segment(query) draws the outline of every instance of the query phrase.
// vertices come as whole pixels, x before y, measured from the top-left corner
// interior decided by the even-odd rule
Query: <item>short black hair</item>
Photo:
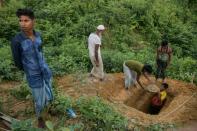
[[[163,40],[161,44],[161,46],[167,46],[168,45],[168,41],[167,40]]]
[[[170,86],[166,83],[162,83],[163,87],[166,89]]]
[[[16,14],[18,18],[23,15],[26,16],[27,16],[31,19],[34,19],[35,18],[34,13],[31,9],[27,8],[22,8],[24,9],[18,9],[16,12]]]
[[[150,74],[153,72],[152,66],[148,64],[145,64],[142,70],[142,72],[146,72]]]

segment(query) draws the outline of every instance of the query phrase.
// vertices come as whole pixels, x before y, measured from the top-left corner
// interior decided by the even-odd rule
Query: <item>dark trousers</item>
[[[156,105],[153,103],[150,104],[148,109],[149,113],[150,114],[154,115],[159,114],[160,111],[165,104],[167,99],[164,99],[160,105]]]
[[[155,115],[159,113],[163,105],[158,106],[156,105],[152,105],[152,103],[149,107],[149,113],[153,115]]]
[[[167,67],[167,62],[162,61],[158,59],[156,62],[157,62],[157,67],[156,76],[155,74],[156,79],[160,78],[165,79],[165,71]]]

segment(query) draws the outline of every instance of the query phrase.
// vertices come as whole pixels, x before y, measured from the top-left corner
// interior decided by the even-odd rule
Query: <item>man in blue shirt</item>
[[[28,84],[31,89],[33,97],[35,103],[35,107],[36,115],[38,119],[38,126],[42,128],[45,126],[44,121],[41,116],[41,112],[46,105],[51,101],[53,100],[53,97],[51,85],[52,74],[45,61],[41,50],[42,42],[40,34],[34,30],[34,22],[35,24],[34,13],[29,9],[18,9],[16,13],[16,14],[19,19],[19,23],[21,30],[21,32],[16,35],[12,40],[11,46],[15,63],[16,65],[20,64],[20,69],[24,70]]]

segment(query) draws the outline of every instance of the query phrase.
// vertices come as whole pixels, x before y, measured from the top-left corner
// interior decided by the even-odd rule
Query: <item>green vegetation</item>
[[[49,111],[51,115],[55,115],[58,116],[58,122],[53,123],[50,121],[46,121],[47,129],[51,131],[57,130],[58,131],[68,130],[69,131],[74,131],[75,129],[86,130],[109,130],[107,131],[116,130],[123,130],[127,129],[127,120],[121,115],[115,111],[115,109],[100,98],[97,97],[89,98],[82,97],[75,101],[74,101],[69,97],[65,97],[68,99],[64,99],[66,98],[58,95],[53,103],[50,107]],[[38,131],[34,127],[33,125],[34,121],[29,119],[30,120],[14,121],[12,125],[12,130],[14,131],[18,131],[22,129],[25,131],[27,130]],[[77,115],[78,123],[70,125],[64,123],[70,119],[66,114],[66,109],[71,107],[76,111]],[[72,104],[71,106],[71,102],[72,100]]]
[[[96,0],[92,1],[86,0],[69,0],[65,1],[61,0],[32,1],[26,0],[19,2],[15,0],[5,1],[4,6],[0,10],[0,18],[1,16],[0,24],[2,28],[0,30],[0,79],[20,80],[21,73],[13,66],[9,46],[10,39],[19,31],[17,19],[15,15],[16,9],[20,7],[31,7],[35,12],[37,19],[36,29],[42,33],[44,44],[44,53],[47,61],[52,70],[54,75],[60,75],[74,73],[79,70],[86,72],[90,71],[91,64],[88,57],[87,44],[87,38],[90,32],[93,32],[98,24],[103,24],[108,28],[103,37],[103,46],[102,55],[104,63],[105,72],[122,72],[122,61],[129,59],[137,59],[143,62],[147,62],[155,66],[155,51],[162,39],[168,39],[173,49],[173,60],[168,72],[170,77],[182,80],[190,81],[194,72],[197,72],[197,54],[196,50],[197,46],[196,27],[196,17],[195,1],[181,0],[175,0],[171,1],[167,0],[122,0],[121,2],[116,0]]]
[[[20,100],[29,99],[27,98],[31,96],[30,90],[26,82],[27,81],[23,81],[19,87],[15,87],[15,88],[11,90],[10,94],[16,98]]]
[[[28,119],[29,120],[19,121],[14,120],[12,123],[12,126],[11,127],[12,131],[42,131],[44,130],[33,127],[33,123],[32,120]]]
[[[82,115],[83,119],[88,123],[83,123],[86,124],[87,124],[85,129],[88,130],[99,130],[103,129],[108,130],[125,130],[127,126],[127,120],[113,109],[110,105],[106,103],[101,99],[97,97],[95,97],[90,99],[84,98],[80,98],[77,102],[77,106]]]
[[[60,115],[64,115],[66,114],[66,110],[67,108],[71,108],[72,106],[73,101],[70,97],[62,95],[60,93],[57,95],[56,96],[51,106],[50,107],[50,113],[54,115],[58,115],[62,116]]]
[[[149,131],[166,131],[167,129],[170,130],[174,130],[175,129],[175,125],[171,124],[154,124],[152,125],[151,125],[145,128],[147,129],[144,130]]]
[[[107,28],[103,38],[102,55],[104,64],[104,68],[107,73],[114,72],[122,72],[122,65],[124,60],[133,59],[146,63],[150,63],[155,68],[155,56],[156,48],[159,46],[162,39],[168,39],[173,50],[173,55],[172,62],[167,73],[169,77],[186,81],[191,81],[194,73],[197,75],[197,28],[197,12],[196,8],[197,4],[196,0],[106,0],[31,0],[25,0],[21,1],[13,0],[6,0],[0,10],[0,80],[23,80],[23,74],[14,66],[10,49],[10,39],[19,31],[18,20],[15,15],[15,11],[19,8],[24,7],[30,7],[35,11],[36,17],[36,29],[41,32],[43,40],[44,54],[47,62],[52,70],[54,75],[74,74],[78,72],[86,73],[90,71],[91,65],[88,54],[87,45],[87,39],[89,34],[94,31],[97,24],[104,24]],[[127,128],[127,120],[119,114],[110,106],[98,97],[91,99],[81,98],[75,101],[56,92],[55,100],[50,109],[53,114],[65,114],[65,108],[73,107],[79,114],[80,124],[63,127],[64,126],[48,122],[48,126],[49,130],[60,129],[66,129],[97,130],[123,130]],[[20,100],[26,98],[30,93],[25,82],[20,86],[20,90],[15,89],[10,93]],[[32,127],[32,121],[21,121],[13,124],[13,131],[24,130],[37,130]],[[153,125],[146,128],[151,131],[158,130],[162,130],[166,128],[161,125]],[[0,98],[0,111],[2,107]],[[196,76],[193,82],[197,82]],[[69,118],[62,118],[64,120]]]

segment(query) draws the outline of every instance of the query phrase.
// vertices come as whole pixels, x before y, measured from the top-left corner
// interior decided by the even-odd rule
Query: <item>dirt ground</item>
[[[180,124],[183,126],[187,125],[192,126],[196,124],[197,118],[197,88],[195,85],[176,80],[167,79],[167,83],[169,84],[168,94],[168,98],[164,106],[158,115],[152,115],[148,114],[147,110],[150,100],[153,94],[144,90],[138,86],[136,87],[129,88],[129,90],[125,90],[124,85],[124,77],[122,73],[116,73],[112,74],[107,74],[105,80],[101,82],[89,77],[86,73],[85,75],[79,74],[71,75],[67,76],[59,77],[55,79],[55,83],[57,84],[58,88],[63,94],[71,96],[74,98],[77,98],[81,96],[86,96],[90,97],[95,96],[99,96],[114,106],[116,110],[129,119],[130,126],[132,127],[135,123],[140,126],[140,125],[147,126],[151,124],[162,123],[167,123]],[[6,113],[15,117],[16,118],[21,119],[25,118],[21,116],[21,112],[28,111],[28,108],[33,104],[27,100],[21,101],[16,100],[14,97],[10,96],[9,90],[15,88],[18,83],[14,82],[4,82],[0,84],[0,97],[3,102],[4,109],[9,108]],[[143,77],[141,80],[145,87],[149,84]],[[160,82],[156,82],[157,86],[160,86]],[[187,123],[189,124],[182,124]]]
[[[77,98],[81,96],[99,96],[103,98],[113,104],[119,112],[129,119],[132,123],[136,123],[145,126],[150,124],[161,123],[172,123],[177,124],[184,123],[190,121],[197,121],[197,88],[195,85],[176,80],[167,79],[167,83],[169,84],[168,94],[168,98],[164,106],[158,115],[151,115],[147,113],[147,107],[150,101],[149,102],[151,96],[148,92],[138,86],[137,87],[133,87],[128,90],[124,90],[124,77],[122,73],[116,73],[114,74],[107,74],[105,81],[101,82],[88,77],[87,75],[78,75],[70,76],[66,76],[59,78],[56,80],[59,87],[65,94]],[[143,77],[141,80],[146,87],[150,84]],[[156,82],[157,86],[159,86],[161,82]]]

